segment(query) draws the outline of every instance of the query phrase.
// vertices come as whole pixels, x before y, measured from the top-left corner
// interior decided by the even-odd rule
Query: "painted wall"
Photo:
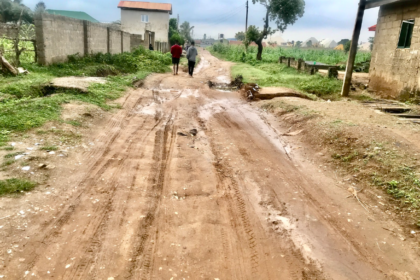
[[[420,89],[420,74],[418,70],[420,66],[420,3],[407,3],[403,5],[398,4],[389,5],[381,7],[379,14],[370,70],[370,87],[383,97],[403,99],[419,97]],[[415,19],[415,24],[412,38],[411,47],[407,49],[397,49],[402,23],[403,20],[408,20]]]
[[[150,31],[155,32],[155,40],[162,42],[168,42],[169,22],[170,17],[169,12],[163,12],[147,11],[135,10],[121,9],[121,22],[122,30],[129,33],[133,34],[137,34],[144,35],[146,30]],[[141,21],[141,15],[149,15],[149,23],[145,23]]]

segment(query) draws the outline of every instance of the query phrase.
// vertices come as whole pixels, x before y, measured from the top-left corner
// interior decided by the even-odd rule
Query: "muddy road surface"
[[[90,137],[95,147],[79,156],[80,163],[61,167],[50,180],[55,195],[43,192],[22,198],[20,206],[26,213],[12,226],[0,220],[3,251],[0,256],[4,264],[0,269],[0,275],[5,279],[206,279],[420,279],[418,256],[405,240],[383,228],[384,219],[366,210],[342,188],[337,187],[334,176],[319,167],[296,148],[302,144],[287,141],[270,117],[240,98],[238,93],[217,91],[208,88],[207,81],[221,82],[230,80],[229,63],[220,61],[205,51],[201,51],[202,59],[193,80],[185,73],[175,76],[167,74],[149,76],[142,88],[130,91],[120,102],[123,108],[93,130]],[[15,199],[2,201],[0,210],[6,214],[9,207],[19,211]],[[36,203],[47,209],[41,212],[28,208]]]

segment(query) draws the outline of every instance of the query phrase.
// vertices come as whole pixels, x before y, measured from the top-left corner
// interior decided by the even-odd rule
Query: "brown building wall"
[[[420,88],[420,73],[417,72],[420,65],[420,3],[411,2],[406,2],[404,5],[398,4],[382,6],[379,13],[370,71],[370,87],[378,92],[382,97],[391,98],[399,98],[416,95]],[[411,46],[409,49],[397,49],[402,22],[402,20],[415,19],[415,23]]]

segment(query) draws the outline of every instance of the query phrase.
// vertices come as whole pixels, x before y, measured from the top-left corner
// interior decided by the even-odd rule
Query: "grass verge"
[[[116,55],[104,54],[82,57],[78,55],[69,56],[69,62],[45,67],[34,64],[24,64],[23,66],[31,72],[27,75],[14,77],[0,76],[0,146],[5,146],[10,136],[16,132],[23,132],[41,126],[48,121],[60,120],[62,104],[74,101],[81,101],[96,105],[106,110],[112,109],[116,106],[108,103],[122,96],[128,87],[132,86],[133,82],[144,78],[152,72],[165,72],[170,71],[169,67],[171,59],[169,54],[161,54],[140,48],[132,53],[125,53]],[[65,76],[107,76],[105,84],[94,84],[90,86],[88,94],[73,91],[59,92],[46,92],[43,87],[54,78]],[[80,124],[71,123],[76,126]]]
[[[325,99],[338,99],[342,86],[342,81],[340,80],[327,78],[319,74],[313,75],[309,75],[305,73],[297,71],[296,69],[287,67],[286,65],[273,63],[264,63],[253,66],[253,65],[242,63],[238,63],[231,67],[231,74],[234,78],[238,75],[242,75],[245,83],[255,83],[263,87],[285,87],[294,89],[303,93],[307,93],[314,94]]]
[[[37,183],[30,181],[22,179],[12,178],[13,179],[1,180],[0,181],[0,196],[11,194],[16,194],[30,191],[36,187]]]

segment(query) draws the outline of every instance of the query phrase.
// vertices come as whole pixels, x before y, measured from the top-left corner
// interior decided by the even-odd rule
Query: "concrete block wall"
[[[108,52],[112,54],[117,54],[122,52],[122,47],[121,40],[122,32],[118,30],[113,30],[115,29],[108,28],[108,41],[109,39],[108,46]]]
[[[107,53],[108,49],[108,32],[107,27],[102,24],[94,23],[87,21],[84,22],[85,26],[85,32],[87,33],[85,37],[87,50],[86,49],[85,54],[103,53]]]
[[[125,52],[130,52],[131,50],[131,34],[126,32],[122,32],[122,51]]]
[[[370,72],[370,87],[375,90],[378,94],[385,98],[390,98],[403,99],[407,97],[411,97],[418,96],[420,91],[420,73],[417,72],[420,65],[420,3],[408,3],[382,6],[379,13],[375,41],[372,53],[372,58]],[[408,20],[413,18],[415,22],[412,39],[411,47],[406,49],[398,49],[398,43],[403,20]]]
[[[83,21],[61,16],[44,13],[35,17],[35,23],[37,46],[38,62],[41,64],[51,64],[66,61],[68,56],[79,53],[83,55],[85,51],[84,32],[84,26]]]
[[[136,49],[140,46],[142,46],[144,45],[144,41],[142,35],[132,34],[130,34],[130,39],[131,51],[135,50]]]
[[[35,26],[38,62],[45,65],[67,61],[69,55],[79,54],[86,55],[97,53],[105,53],[118,54],[124,52],[128,52],[144,43],[141,35],[133,35],[114,28],[115,26],[79,20],[57,15],[52,15],[45,13],[35,17]]]
[[[16,25],[14,24],[8,24],[0,23],[0,38],[6,37],[7,38],[16,38],[18,33],[18,29]]]

